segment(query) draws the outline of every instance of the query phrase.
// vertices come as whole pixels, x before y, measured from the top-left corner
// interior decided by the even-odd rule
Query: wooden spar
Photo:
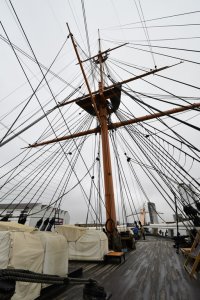
[[[67,26],[69,31],[69,35],[71,39],[76,55],[82,72],[87,88],[92,101],[93,106],[95,111],[98,118],[99,120],[99,115],[96,104],[95,100],[90,88],[85,72],[83,68],[82,63],[79,56],[79,53],[78,53],[76,44],[75,44],[73,36],[71,32],[68,23]]]
[[[107,49],[108,50],[101,51],[101,55],[106,54],[107,54],[107,53],[119,48],[124,46],[130,43],[127,43],[129,42],[125,43],[115,47]],[[81,63],[86,62],[93,59],[98,58],[98,54],[96,55],[95,55],[87,59],[82,61],[83,62]],[[99,30],[98,31],[99,33]]]
[[[42,146],[58,142],[67,140],[83,136],[88,135],[95,133],[100,132],[100,129],[95,128],[93,129],[81,132],[75,133],[77,134],[73,134],[66,136],[60,137],[47,141],[45,141],[38,143],[33,144],[28,146],[28,148],[32,148],[40,146]]]
[[[178,107],[164,111],[153,114],[143,116],[133,119],[125,121],[114,123],[110,125],[108,125],[108,129],[118,128],[120,127],[129,125],[157,118],[173,114],[191,109],[197,108],[200,107],[200,103],[195,103],[190,105]],[[68,140],[74,138],[91,134],[100,132],[100,128],[95,128],[87,131],[81,132],[74,134],[46,141],[40,143],[36,143],[31,145],[28,146],[30,147],[36,147],[53,143],[61,141]]]
[[[200,103],[196,103],[192,104],[185,106],[178,107],[164,111],[148,115],[147,115],[137,118],[130,120],[114,123],[112,125],[112,129],[114,128],[118,128],[122,126],[126,126],[132,124],[140,122],[157,118],[164,116],[170,115],[173,114],[180,112],[186,111],[187,110],[196,108],[200,107]]]
[[[169,68],[175,65],[170,65],[172,66],[167,66],[159,68],[153,69],[155,70],[151,70],[148,72],[146,72],[142,74],[132,77],[123,81],[110,85],[108,88],[111,88],[122,85],[123,84],[136,80],[150,75]],[[67,105],[72,103],[75,102],[79,101],[89,96],[87,95],[85,95],[78,98],[65,102],[65,100],[61,101],[63,102],[58,103],[57,107],[59,107]],[[94,101],[94,95],[99,92],[96,92],[98,91],[92,93],[91,90],[89,94],[92,100],[93,99]],[[81,63],[80,64],[81,66]]]

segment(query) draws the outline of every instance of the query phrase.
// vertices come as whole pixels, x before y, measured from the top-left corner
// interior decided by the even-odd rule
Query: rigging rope
[[[135,5],[137,9],[141,24],[142,24],[142,27],[146,36],[147,42],[148,42],[148,46],[150,50],[151,55],[154,63],[154,67],[156,68],[156,64],[154,56],[152,50],[151,41],[150,43],[150,38],[147,28],[143,12],[141,5],[141,4],[140,0],[138,0],[140,9],[142,16],[140,14],[139,9],[137,5],[136,0],[134,0]]]
[[[148,19],[144,21],[146,22],[155,21],[163,19],[171,18],[181,16],[192,14],[200,13],[200,11],[198,10],[195,11],[187,12],[179,14],[170,15],[168,16],[163,16],[163,17]],[[131,22],[133,23],[128,23],[120,26],[125,26],[129,25],[140,24],[140,22]],[[104,31],[105,29],[114,28],[118,26],[114,26],[105,28],[104,27]]]

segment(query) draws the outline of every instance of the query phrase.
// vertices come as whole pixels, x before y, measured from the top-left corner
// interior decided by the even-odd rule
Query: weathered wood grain
[[[173,242],[165,239],[155,239],[149,237],[144,241],[137,242],[136,250],[126,254],[126,259],[125,263],[120,264],[88,263],[84,262],[70,263],[73,267],[83,267],[83,278],[92,278],[96,280],[105,288],[106,292],[112,293],[112,300],[129,300],[133,299],[140,300],[196,300],[200,299],[200,281],[199,276],[197,280],[191,279],[184,269],[183,264],[183,258],[181,254],[178,255],[173,247]],[[54,296],[54,300],[65,300],[63,299],[77,300],[82,299],[82,292],[83,286],[73,286],[62,291],[60,295]]]

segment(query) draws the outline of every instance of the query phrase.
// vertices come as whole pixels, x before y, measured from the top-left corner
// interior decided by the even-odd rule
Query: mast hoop
[[[108,218],[105,224],[106,231],[110,234],[112,234],[114,232],[115,228],[115,221],[114,223],[113,219],[109,218],[109,220]],[[112,229],[109,229],[110,228]]]

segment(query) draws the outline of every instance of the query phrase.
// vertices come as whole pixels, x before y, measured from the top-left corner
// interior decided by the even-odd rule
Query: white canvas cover
[[[0,230],[0,269],[4,269],[7,268],[9,262],[10,248],[11,242],[10,233],[6,231],[1,232]]]
[[[65,276],[68,272],[68,249],[67,245],[66,240],[62,235],[56,233],[48,232],[43,232],[40,231],[32,233],[37,236],[41,239],[44,249],[45,253],[44,254],[43,269],[43,273],[46,274]]]
[[[44,248],[41,242],[40,238],[28,232],[1,231],[0,234],[0,268],[8,268],[29,270],[35,272],[42,273],[43,262],[44,256]],[[14,297],[13,295],[12,300],[32,300],[36,298],[40,295],[41,288],[41,284],[31,283],[17,282]]]
[[[102,260],[104,259],[104,255],[108,253],[108,240],[106,235],[102,232],[98,230],[94,230],[90,229],[92,230],[86,230],[86,232],[75,242],[68,242],[69,248],[69,260]]]
[[[16,231],[16,227],[14,231],[0,231],[0,268],[9,268],[29,270],[38,273],[53,274],[61,276],[66,276],[68,272],[68,252],[66,240],[64,237],[56,233],[48,232],[33,231],[33,233]],[[18,282],[17,281],[15,293],[11,300],[32,300],[36,298],[40,295],[41,288],[41,284]]]
[[[8,222],[0,221],[0,231],[16,231],[31,232],[35,230],[38,230],[33,227],[32,227],[25,225],[20,224],[16,222]]]
[[[55,230],[60,234],[64,236],[68,242],[74,242],[78,240],[84,233],[85,235],[85,233],[87,229],[82,227],[80,227],[73,225],[57,225]]]

